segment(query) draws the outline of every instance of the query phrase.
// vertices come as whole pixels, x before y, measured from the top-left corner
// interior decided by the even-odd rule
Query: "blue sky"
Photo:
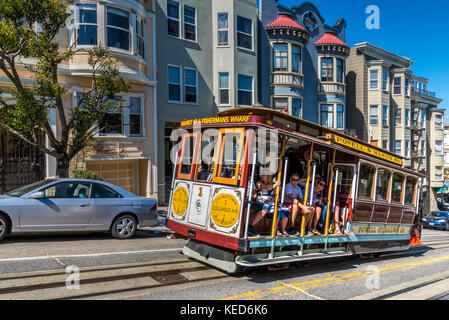
[[[368,42],[398,55],[413,59],[412,69],[415,75],[430,79],[428,90],[436,92],[437,97],[444,100],[438,107],[448,110],[445,114],[445,122],[449,124],[449,18],[449,1],[443,0],[429,0],[425,1],[409,0],[311,0],[316,6],[328,25],[334,25],[341,16],[347,21],[346,43],[351,46],[357,43]],[[369,30],[366,26],[366,21],[369,16],[366,12],[366,8],[371,5],[376,5],[380,11],[380,30]],[[279,3],[289,7],[295,6],[303,1],[297,0],[280,0]]]

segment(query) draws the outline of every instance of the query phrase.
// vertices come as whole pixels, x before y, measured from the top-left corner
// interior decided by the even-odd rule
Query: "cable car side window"
[[[407,177],[406,181],[405,194],[405,205],[412,206],[414,206],[415,200],[416,180],[415,178],[411,177]]]
[[[367,164],[362,164],[360,169],[360,173],[358,191],[358,198],[372,200],[373,196],[373,191],[374,177],[376,172],[375,168]]]
[[[200,132],[194,133],[184,135],[182,141],[182,148],[180,151],[180,155],[178,161],[178,172],[177,177],[184,179],[193,179],[195,163],[196,163],[196,156],[198,149],[197,145],[200,137]]]
[[[404,183],[404,176],[400,174],[394,172],[393,177],[393,181],[391,197],[393,203],[398,203],[402,204],[403,185]]]
[[[244,148],[243,144],[244,142],[244,128],[239,128],[237,129],[222,129],[221,128],[217,145],[217,150],[218,150],[214,167],[213,183],[235,184],[235,185],[239,179],[242,155]]]
[[[388,170],[379,167],[377,175],[376,192],[376,201],[383,201],[388,202],[389,200],[389,190],[391,174]]]

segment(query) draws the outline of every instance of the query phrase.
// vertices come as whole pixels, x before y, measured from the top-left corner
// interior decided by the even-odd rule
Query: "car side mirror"
[[[43,191],[39,191],[37,192],[36,192],[32,194],[27,198],[29,199],[41,199],[45,198],[45,193]]]

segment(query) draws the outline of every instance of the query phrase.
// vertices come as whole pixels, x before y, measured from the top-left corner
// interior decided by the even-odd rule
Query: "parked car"
[[[449,212],[445,211],[433,211],[435,212],[431,212],[422,219],[422,224],[424,228],[428,228],[445,229],[443,230],[449,231]]]
[[[49,232],[110,231],[113,237],[119,239],[128,239],[134,236],[137,228],[150,227],[157,224],[157,200],[139,197],[123,189],[108,183],[94,180],[74,179],[47,179],[17,189],[0,196],[0,241],[9,234]]]

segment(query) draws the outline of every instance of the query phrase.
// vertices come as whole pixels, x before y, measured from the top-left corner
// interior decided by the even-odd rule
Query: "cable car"
[[[182,121],[178,134],[179,142],[177,146],[167,221],[167,228],[188,239],[183,254],[232,274],[248,268],[286,264],[321,259],[407,250],[420,235],[421,228],[418,207],[420,195],[419,182],[425,175],[404,167],[404,158],[337,131],[264,107],[235,108],[219,113],[217,117]],[[293,220],[292,194],[288,195],[288,184],[294,183],[292,176],[299,177],[302,198],[293,201],[300,209]],[[264,203],[257,205],[261,186],[271,185],[271,199],[270,216]],[[286,224],[293,233],[281,229]]]

